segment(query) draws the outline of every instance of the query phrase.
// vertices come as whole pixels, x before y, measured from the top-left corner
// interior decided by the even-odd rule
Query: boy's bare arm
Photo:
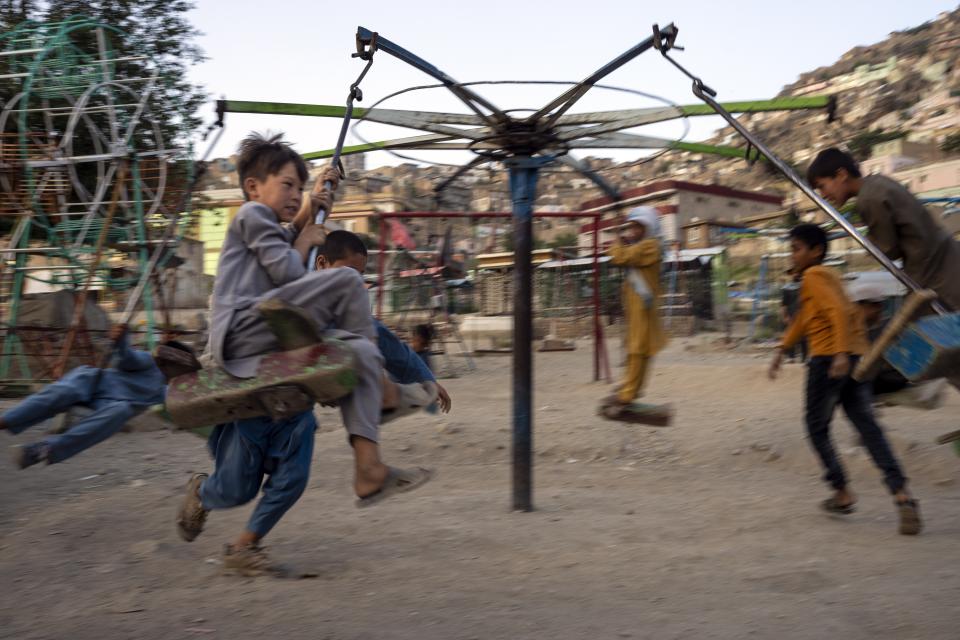
[[[329,165],[322,174],[318,177],[310,194],[304,194],[303,202],[300,210],[292,222],[293,226],[299,231],[314,222],[317,213],[321,208],[328,213],[332,212],[333,198],[333,192],[337,189],[340,178],[339,170]],[[330,182],[332,186],[329,190],[324,187],[326,182]]]
[[[304,228],[298,235],[294,242],[293,248],[300,254],[301,259],[305,264],[308,259],[310,251],[314,246],[318,247],[324,244],[327,234],[327,229],[322,225],[318,225],[311,223]],[[309,269],[313,265],[308,265]]]

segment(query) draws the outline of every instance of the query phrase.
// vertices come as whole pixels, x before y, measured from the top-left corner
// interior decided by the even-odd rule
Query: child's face
[[[288,162],[275,174],[269,175],[262,181],[252,177],[246,178],[243,185],[250,200],[263,204],[271,208],[281,222],[291,222],[299,211],[302,201],[303,186],[293,162]]]
[[[799,273],[805,270],[809,267],[820,263],[823,259],[823,247],[812,248],[798,239],[793,238],[790,240],[791,252],[791,256],[794,272]]]
[[[839,169],[835,176],[815,178],[812,186],[827,200],[832,203],[835,207],[840,207],[853,195],[851,185],[851,177],[845,169]]]
[[[636,222],[631,222],[624,228],[623,233],[624,239],[630,244],[638,242],[644,238],[646,234],[646,227]]]
[[[423,337],[418,334],[414,333],[411,340],[411,348],[417,352],[425,350],[428,346],[427,341],[423,339]]]

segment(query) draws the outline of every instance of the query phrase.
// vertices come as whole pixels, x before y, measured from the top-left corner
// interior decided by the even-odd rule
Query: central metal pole
[[[513,510],[532,512],[532,406],[533,402],[532,375],[532,340],[533,336],[532,285],[533,212],[539,168],[551,160],[547,158],[521,157],[508,160],[513,220],[514,275],[513,280],[513,370],[512,379],[513,401],[513,428],[512,449],[513,471]]]

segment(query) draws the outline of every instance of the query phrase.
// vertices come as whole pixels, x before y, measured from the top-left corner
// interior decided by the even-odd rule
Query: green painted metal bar
[[[224,102],[226,112],[342,118],[345,112],[345,107],[338,105],[319,105],[315,104],[228,100]],[[753,100],[722,103],[729,112],[740,113],[827,108],[832,100],[832,96],[779,97],[771,100]],[[673,119],[681,115],[688,116],[715,115],[714,111],[704,104],[678,105],[677,110],[671,109]],[[355,108],[354,113],[363,118],[371,109]],[[463,117],[462,114],[445,114],[454,118]],[[445,115],[440,113],[428,113],[428,115],[439,117]],[[605,112],[597,112],[598,116]]]
[[[424,145],[434,143],[426,136],[422,136],[415,139],[409,138],[390,140],[346,146],[341,150],[341,155],[347,155],[372,151],[395,149],[420,148]],[[328,158],[332,157],[334,153],[334,149],[327,149],[319,151],[306,153],[300,155],[306,160],[310,160]],[[451,136],[438,135],[433,137],[437,141],[451,140]]]
[[[795,110],[825,108],[829,107],[833,98],[832,96],[807,96],[805,97],[791,97],[777,98],[770,100],[757,100],[722,103],[723,108],[732,113],[745,113],[788,110]],[[716,115],[715,111],[706,104],[695,104],[693,105],[682,105],[678,107],[685,116]]]
[[[225,100],[225,112],[282,115],[290,115],[343,118],[346,111],[345,107],[341,105],[318,105],[312,104],[249,101]],[[362,117],[369,109],[354,107],[354,115]]]
[[[342,151],[342,155],[347,155],[357,153],[361,153],[369,151],[383,150],[387,147],[377,143],[364,144],[345,146]],[[301,154],[304,160],[309,160],[331,158],[334,153],[334,149],[327,149],[319,151]]]
[[[670,143],[669,148],[676,150],[738,158],[746,158],[746,148],[742,147],[722,146],[688,142],[677,141]],[[751,159],[763,159],[755,150],[751,155]]]

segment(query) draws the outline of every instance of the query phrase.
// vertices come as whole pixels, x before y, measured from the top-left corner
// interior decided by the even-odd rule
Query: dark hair
[[[414,334],[426,343],[430,343],[433,339],[435,335],[435,328],[430,324],[419,324],[414,327]]]
[[[812,250],[818,247],[823,247],[823,255],[821,259],[826,257],[829,242],[827,234],[821,227],[815,224],[805,223],[796,226],[791,229],[789,233],[789,238],[798,240]]]
[[[308,168],[302,157],[291,148],[288,143],[282,141],[283,133],[278,133],[268,138],[258,132],[252,132],[240,143],[238,151],[237,169],[241,186],[245,199],[248,199],[244,185],[245,178],[251,177],[263,182],[268,176],[277,174],[287,164],[292,162],[302,183],[306,183],[309,176]]]
[[[807,171],[807,182],[812,186],[817,178],[834,178],[840,169],[845,169],[851,177],[860,178],[861,174],[858,164],[851,155],[836,148],[828,148],[820,152],[812,162]]]
[[[361,238],[357,235],[349,231],[343,230],[334,230],[328,234],[320,250],[321,255],[327,260],[328,264],[342,260],[353,254],[368,255],[368,251]]]

